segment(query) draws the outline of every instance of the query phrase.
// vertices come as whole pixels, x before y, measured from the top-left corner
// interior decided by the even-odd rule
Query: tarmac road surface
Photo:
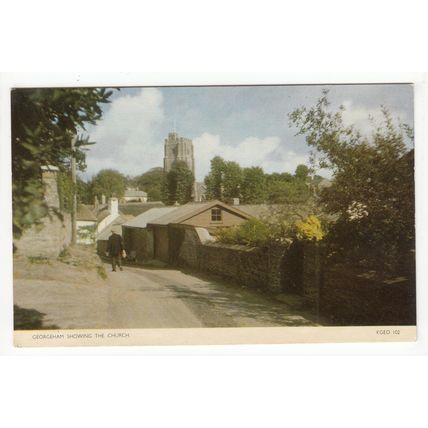
[[[316,325],[305,316],[292,310],[285,304],[254,290],[226,284],[210,279],[203,279],[175,269],[155,269],[131,267],[125,266],[123,271],[111,272],[110,266],[105,264],[108,279],[85,284],[52,280],[40,280],[20,279],[15,282],[15,303],[22,307],[35,309],[45,315],[44,322],[45,326],[53,325],[60,329],[123,328],[236,327]]]

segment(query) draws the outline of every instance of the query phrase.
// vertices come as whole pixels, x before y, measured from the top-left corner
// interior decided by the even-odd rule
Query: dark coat
[[[110,256],[117,256],[121,254],[124,248],[123,244],[123,240],[121,236],[118,234],[114,233],[109,237],[108,242],[107,250]]]

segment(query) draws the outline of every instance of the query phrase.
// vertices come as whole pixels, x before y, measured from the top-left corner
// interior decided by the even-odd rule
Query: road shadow
[[[59,329],[59,327],[55,325],[44,325],[44,317],[47,315],[34,309],[30,309],[22,308],[17,305],[14,305],[14,330],[48,330]]]
[[[261,327],[269,324],[281,326],[311,326],[315,325],[313,320],[308,319],[307,314],[303,314],[290,308],[285,304],[277,301],[250,289],[234,287],[229,285],[217,284],[211,282],[209,287],[201,286],[200,290],[192,290],[187,287],[169,283],[166,287],[171,291],[181,300],[190,306],[198,315],[206,327],[231,327],[236,326],[236,320],[238,319],[245,324],[245,319],[253,321],[251,323],[254,327],[259,322]]]

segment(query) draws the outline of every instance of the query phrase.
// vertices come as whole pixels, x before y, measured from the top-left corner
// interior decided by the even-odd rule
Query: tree
[[[351,126],[346,126],[342,121],[343,106],[336,112],[330,111],[326,91],[316,105],[308,109],[304,107],[297,109],[289,115],[291,122],[298,127],[298,134],[304,135],[307,143],[312,149],[311,157],[314,168],[329,168],[333,175],[332,185],[321,192],[321,201],[329,212],[337,215],[338,219],[330,231],[330,239],[349,257],[365,260],[376,268],[394,269],[398,258],[405,252],[414,248],[414,196],[413,173],[413,150],[406,148],[405,139],[413,140],[412,130],[406,125],[396,126],[388,110],[382,107],[383,123],[375,128],[370,137],[364,137]]]
[[[248,204],[260,204],[265,202],[267,197],[267,193],[266,178],[265,174],[262,168],[258,167],[252,167],[248,168],[243,168],[243,176],[241,188],[242,202]]]
[[[307,182],[308,173],[310,169],[303,165],[299,165],[296,169],[296,172],[294,176],[288,173],[274,173],[266,176],[267,188],[267,202],[274,204],[302,204],[307,203],[311,196],[310,189]]]
[[[184,204],[192,200],[192,194],[194,182],[194,176],[184,161],[176,161],[172,166],[171,170],[166,175],[164,185],[164,194],[163,199],[168,205],[172,205],[176,203]]]
[[[92,181],[85,181],[83,180],[79,177],[77,177],[77,195],[78,203],[89,204],[93,204],[94,202],[95,195],[93,194]]]
[[[69,160],[72,156],[71,143],[72,138],[89,123],[94,124],[101,118],[102,112],[99,104],[108,102],[111,92],[101,88],[57,88],[53,89],[14,89],[11,93],[12,137],[12,170],[13,178],[12,191],[13,213],[13,229],[14,237],[19,239],[26,228],[42,223],[42,219],[49,214],[48,207],[44,200],[44,184],[42,178],[42,166],[56,166],[62,171],[66,171],[69,165]],[[76,149],[75,156],[79,169],[83,170],[85,166],[85,157],[84,146],[88,144],[88,140],[81,137],[76,141]]]
[[[207,199],[216,199],[227,202],[232,198],[240,197],[240,189],[242,181],[242,169],[236,162],[226,161],[222,158],[216,155],[211,161],[211,169],[209,174],[205,178],[205,184],[207,188]]]
[[[309,175],[310,170],[309,169],[306,165],[301,164],[297,166],[295,172],[295,178],[299,180],[306,181]]]
[[[206,187],[206,195],[208,200],[216,199],[221,201],[223,193],[223,183],[224,177],[225,163],[224,159],[219,156],[215,156],[210,162],[211,166],[210,173],[206,176],[204,180]]]
[[[124,195],[126,187],[126,177],[118,171],[113,169],[103,169],[93,178],[91,183],[93,196],[97,196],[100,201],[101,196],[104,195],[108,198],[111,197],[115,197],[120,198]]]
[[[233,161],[225,162],[225,167],[224,167],[222,184],[223,188],[222,200],[226,202],[230,201],[231,199],[240,197],[240,190],[242,182],[242,170],[239,164]]]
[[[137,187],[147,193],[149,201],[157,201],[161,200],[162,196],[162,185],[164,178],[165,174],[163,168],[159,167],[155,167],[141,175],[133,178],[131,182],[133,186]]]

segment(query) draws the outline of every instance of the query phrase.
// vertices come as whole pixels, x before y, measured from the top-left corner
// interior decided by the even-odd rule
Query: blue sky
[[[296,165],[308,162],[308,149],[303,138],[295,136],[296,129],[290,128],[287,115],[297,107],[314,105],[324,88],[329,89],[329,98],[334,108],[342,104],[346,107],[344,118],[346,123],[354,125],[364,133],[368,133],[370,129],[368,117],[380,118],[380,106],[384,105],[400,120],[413,126],[413,89],[411,85],[342,85],[332,86],[310,85],[284,86],[199,87],[125,88],[114,92],[111,103],[103,107],[103,118],[96,126],[88,128],[89,135],[96,143],[88,153],[86,177],[90,177],[103,168],[114,168],[126,174],[136,175],[163,164],[163,143],[168,133],[173,130],[175,120],[177,132],[182,136],[194,139],[196,176],[199,181],[209,172],[209,160],[216,155],[238,162],[243,166],[262,166],[266,172],[294,172]]]

